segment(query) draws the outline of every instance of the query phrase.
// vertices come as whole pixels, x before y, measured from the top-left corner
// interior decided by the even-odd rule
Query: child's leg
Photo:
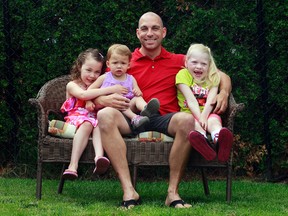
[[[124,111],[123,110],[123,114],[125,114],[128,118],[132,120],[133,118],[137,116],[137,114],[135,114],[130,108],[128,109]]]
[[[78,163],[81,156],[88,143],[88,140],[93,128],[93,126],[88,122],[84,122],[77,130],[73,139],[73,143],[71,157],[70,163],[68,169],[72,171],[77,171],[78,167]]]
[[[206,138],[207,138],[206,133],[206,132],[201,126],[199,122],[195,119],[195,130],[199,132]]]
[[[144,97],[134,97],[130,102],[130,109],[135,113],[139,113],[137,112],[141,111],[140,114],[141,116],[145,116],[149,117],[154,114],[158,113],[160,107],[160,103],[158,99],[156,98],[152,98],[147,104],[146,101],[142,98]]]
[[[138,112],[138,105],[143,107],[147,104],[146,103],[142,97],[135,97],[131,99],[130,104],[130,108],[122,112],[127,116],[127,117],[131,119],[131,123],[134,128],[139,128],[143,126],[148,123],[150,121],[148,117],[144,116],[142,116],[138,115],[132,111],[132,109],[136,111],[134,112]]]
[[[132,112],[137,113],[140,111],[142,111],[147,104],[146,101],[142,98],[144,97],[139,96],[139,97],[136,96],[132,98],[130,102],[130,110],[131,108]]]
[[[94,173],[100,175],[98,174],[102,174],[106,172],[110,165],[110,162],[108,158],[104,157],[104,148],[103,150],[101,139],[99,127],[98,126],[94,128],[92,137],[93,145],[95,152],[95,159],[94,157],[95,164],[95,168],[93,172]]]
[[[94,128],[93,133],[92,139],[93,143],[93,145],[95,152],[95,161],[96,159],[96,158],[104,155],[104,148],[103,150],[101,139],[99,127],[98,126]]]
[[[230,156],[230,154],[233,142],[233,135],[230,130],[226,129],[228,128],[223,128],[222,125],[221,118],[218,116],[214,114],[212,114],[210,118],[209,116],[208,123],[209,132],[211,133],[211,136],[215,144],[217,144],[218,152],[218,160],[223,163],[227,162]]]
[[[212,140],[214,144],[216,144],[218,140],[220,129],[221,131],[222,126],[222,122],[220,116],[219,116],[215,114],[211,114],[208,118],[208,125],[207,130],[211,135]]]

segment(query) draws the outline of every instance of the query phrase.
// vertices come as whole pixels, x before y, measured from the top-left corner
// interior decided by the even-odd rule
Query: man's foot
[[[218,149],[218,158],[219,162],[224,163],[228,161],[230,156],[232,146],[233,142],[233,135],[231,131],[226,128],[222,128],[219,133],[218,142],[217,141]]]
[[[189,140],[192,147],[197,151],[208,161],[210,161],[216,158],[216,153],[213,149],[209,144],[208,140],[200,133],[196,131],[191,131],[188,136],[188,140]]]
[[[131,121],[132,126],[134,129],[139,128],[150,122],[149,118],[146,116],[142,116],[138,115],[134,117]]]
[[[186,203],[181,199],[179,200],[174,200],[174,201],[170,203],[169,207],[176,208],[191,208],[184,205],[188,204]]]
[[[191,208],[192,206],[192,205],[187,203],[180,198],[178,194],[177,197],[179,198],[173,197],[177,199],[174,199],[172,202],[171,199],[167,196],[165,203],[166,206],[174,208]]]
[[[141,199],[140,197],[137,199],[131,199],[126,201],[122,201],[121,206],[122,208],[126,209],[130,209],[136,206],[136,205],[140,205],[141,203]]]
[[[136,205],[140,205],[142,201],[140,196],[135,190],[131,184],[132,187],[128,187],[127,190],[124,190],[123,199],[122,203],[121,201],[121,206],[120,208],[124,210],[130,209],[136,206]]]
[[[158,113],[160,107],[160,103],[158,99],[156,98],[152,98],[147,104],[144,108],[140,113],[140,116],[144,116],[151,117],[151,115]]]

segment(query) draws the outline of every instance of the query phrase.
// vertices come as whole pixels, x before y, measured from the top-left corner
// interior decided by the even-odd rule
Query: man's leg
[[[169,158],[170,172],[170,177],[169,181],[168,194],[165,203],[169,207],[173,201],[181,200],[180,196],[178,192],[178,187],[185,170],[190,153],[191,149],[191,146],[188,140],[187,136],[191,130],[194,130],[194,120],[193,115],[182,112],[181,113],[177,113],[171,118],[168,129],[168,133],[175,136],[172,148],[170,154]],[[182,204],[180,203],[174,206],[177,208],[185,208],[192,206],[189,204]]]
[[[128,124],[126,120],[121,112],[112,108],[108,107],[99,111],[97,115],[98,123],[100,131],[103,147],[107,154],[111,162],[113,167],[119,178],[123,191],[123,201],[132,200],[139,200],[139,195],[135,190],[132,184],[130,173],[127,160],[126,154],[127,148],[126,150],[126,145],[121,135],[122,134],[128,134],[131,132]]]

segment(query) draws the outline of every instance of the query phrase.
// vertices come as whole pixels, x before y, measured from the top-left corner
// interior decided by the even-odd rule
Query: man
[[[189,133],[194,130],[194,120],[193,115],[179,111],[176,93],[175,80],[175,76],[184,64],[184,55],[170,53],[163,48],[161,44],[166,35],[167,30],[163,25],[161,18],[156,14],[152,12],[147,12],[140,17],[136,34],[142,46],[133,52],[129,73],[135,77],[146,101],[148,101],[152,98],[157,98],[160,102],[160,113],[155,115],[150,116],[150,123],[145,128],[146,131],[152,130],[162,132],[174,137],[173,145],[170,152],[169,161],[170,174],[168,190],[165,205],[177,208],[188,208],[192,206],[184,202],[181,198],[178,192],[178,187],[188,160],[191,148],[191,144],[193,137],[187,138]],[[103,146],[119,178],[123,191],[123,206],[129,208],[139,204],[140,197],[132,185],[126,154],[126,146],[121,135],[136,134],[141,131],[133,131],[130,124],[119,110],[123,110],[127,108],[129,101],[120,95],[113,94],[108,96],[103,96],[96,98],[95,103],[105,108],[99,111],[97,115]],[[231,80],[227,75],[221,72],[221,77],[220,92],[213,103],[216,104],[214,112],[220,113],[225,111],[228,104],[228,97],[231,91]],[[204,140],[203,145],[208,145]]]

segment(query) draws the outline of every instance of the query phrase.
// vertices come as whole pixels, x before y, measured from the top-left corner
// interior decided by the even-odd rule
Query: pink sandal
[[[103,156],[101,156],[97,158],[95,162],[95,170],[94,168],[93,174],[97,174],[98,175],[104,174],[108,169],[110,165],[110,163],[109,159]]]
[[[66,169],[63,173],[63,175],[62,175],[64,179],[70,180],[74,180],[78,178],[78,176],[77,171],[73,171],[73,170]]]

